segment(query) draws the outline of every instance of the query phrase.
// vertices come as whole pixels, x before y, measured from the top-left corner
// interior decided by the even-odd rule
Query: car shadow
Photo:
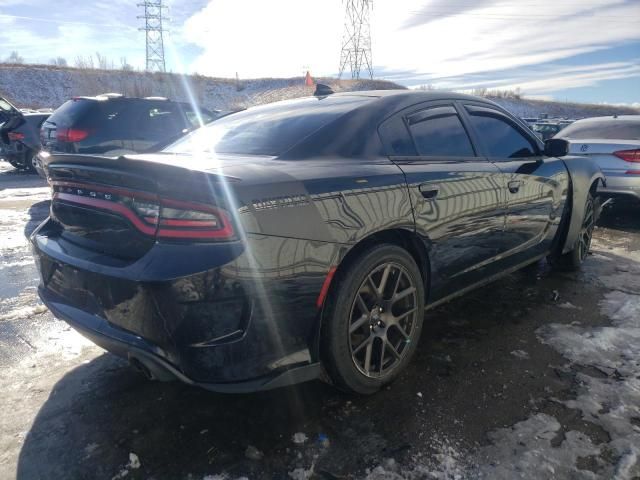
[[[598,226],[614,230],[634,232],[640,231],[640,201],[633,199],[617,198],[603,208],[602,214],[598,222]]]
[[[51,202],[50,200],[44,200],[33,204],[29,207],[28,212],[29,218],[25,225],[24,230],[24,237],[29,238],[32,233],[47,217],[49,213]]]

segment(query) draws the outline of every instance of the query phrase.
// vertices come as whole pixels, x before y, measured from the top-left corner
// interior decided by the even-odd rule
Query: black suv
[[[163,97],[129,98],[119,94],[104,94],[94,97],[76,97],[64,103],[42,125],[40,132],[43,149],[53,153],[71,153],[116,156],[129,153],[151,152],[165,145],[168,140],[175,139],[200,125],[197,114],[190,104],[171,101]],[[199,113],[204,124],[208,123],[219,117],[221,113],[200,109]]]

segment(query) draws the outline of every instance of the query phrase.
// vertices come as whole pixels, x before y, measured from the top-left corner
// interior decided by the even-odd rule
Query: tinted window
[[[98,109],[97,102],[83,99],[68,100],[63,105],[56,109],[49,119],[50,122],[55,123],[57,127],[66,126],[70,126],[83,117],[93,108]]]
[[[139,107],[141,114],[139,121],[138,133],[146,139],[159,141],[166,138],[180,133],[183,129],[187,128],[177,104],[166,102],[158,103],[144,104]]]
[[[536,150],[529,140],[513,126],[501,118],[482,112],[472,112],[470,116],[472,124],[478,133],[487,150],[490,157],[499,158],[519,158],[536,156]]]
[[[640,120],[622,119],[615,119],[611,118],[609,119],[586,120],[576,122],[568,126],[560,132],[559,137],[570,139],[606,139],[629,140],[640,140]]]
[[[474,156],[473,148],[465,130],[457,114],[453,107],[435,107],[411,115],[408,119],[409,127],[415,143],[418,154],[425,156],[440,156],[457,157]]]
[[[215,152],[219,153],[265,155],[278,155],[285,152],[316,131],[362,103],[372,101],[370,97],[344,96],[324,99],[310,98],[280,102],[253,108],[221,118],[210,124],[200,128],[166,148],[165,151],[173,153]]]
[[[195,127],[196,128],[209,123],[216,118],[211,112],[204,110],[199,110],[199,115],[189,106],[184,106],[183,110],[188,121],[191,127]]]

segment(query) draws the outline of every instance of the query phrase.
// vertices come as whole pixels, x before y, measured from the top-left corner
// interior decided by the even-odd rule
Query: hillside
[[[116,70],[93,70],[37,65],[16,65],[0,64],[0,94],[21,107],[38,108],[48,107],[55,108],[72,96],[93,95],[109,92],[116,92],[131,96],[162,96],[181,101],[188,101],[190,93],[203,107],[232,110],[284,99],[311,95],[312,89],[303,85],[303,78],[270,78],[242,80],[215,78],[198,75],[187,75],[135,72]],[[545,113],[552,117],[580,118],[591,116],[638,113],[630,108],[602,105],[592,105],[507,98],[490,98],[519,117],[536,116]],[[328,84],[336,91],[350,91],[374,89],[405,88],[394,83],[382,80],[338,80],[334,78],[315,78],[319,82]]]
[[[0,94],[20,107],[35,108],[55,108],[71,97],[112,92],[122,93],[129,96],[161,96],[181,101],[189,101],[189,92],[203,107],[231,110],[284,99],[310,95],[314,89],[304,86],[302,78],[269,78],[245,80],[214,78],[197,75],[186,75],[138,72],[128,72],[117,70],[94,70],[27,65],[0,65]],[[331,78],[315,78],[316,81],[330,85],[336,91],[346,91],[376,89],[405,88],[391,82],[374,80],[338,80]]]

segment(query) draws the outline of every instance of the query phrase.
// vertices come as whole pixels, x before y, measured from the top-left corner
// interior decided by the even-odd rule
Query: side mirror
[[[563,139],[556,138],[552,138],[545,141],[544,148],[544,155],[548,157],[562,157],[568,155],[570,146],[569,142]]]

